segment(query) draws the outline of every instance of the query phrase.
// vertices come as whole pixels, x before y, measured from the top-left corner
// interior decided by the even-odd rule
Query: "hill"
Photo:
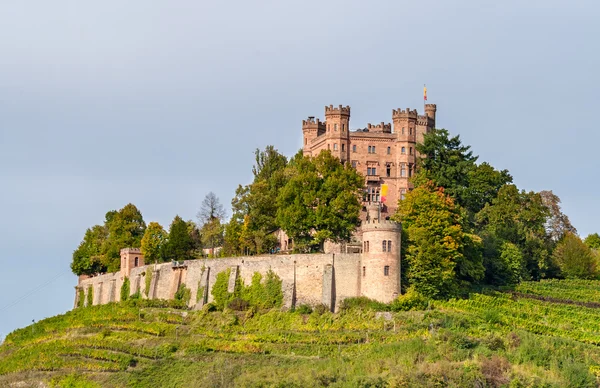
[[[144,301],[133,301],[76,309],[68,313],[44,320],[9,334],[0,349],[0,386],[41,386],[82,387],[122,387],[275,386],[373,386],[443,386],[512,387],[539,386],[574,387],[597,386],[600,367],[600,315],[600,281],[556,281],[524,282],[512,292],[474,294],[468,299],[432,303],[426,311],[378,312],[370,308],[368,303],[333,314],[317,309],[311,313],[305,308],[292,312],[187,311]]]

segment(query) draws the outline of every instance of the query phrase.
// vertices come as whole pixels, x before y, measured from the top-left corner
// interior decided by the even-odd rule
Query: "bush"
[[[83,289],[84,288],[80,288],[78,292],[79,294],[77,305],[77,307],[83,307],[84,305],[85,293]]]
[[[151,270],[148,270],[144,273],[146,273],[145,278],[145,288],[144,293],[148,299],[149,296],[149,293],[152,280],[153,276],[153,274]]]
[[[339,308],[343,311],[351,309],[371,310],[378,311],[389,311],[389,306],[385,304],[369,298],[362,296],[360,297],[345,298],[342,302]]]
[[[295,313],[296,312],[300,314],[311,314],[313,311],[312,307],[306,304],[302,304],[295,309]]]
[[[183,305],[188,306],[191,299],[191,290],[183,283],[181,283],[178,288],[178,289],[175,294],[174,299],[177,301],[181,301]]]
[[[121,288],[120,295],[120,299],[121,301],[125,301],[128,300],[130,292],[130,282],[128,277],[125,277]]]
[[[89,288],[88,286],[87,301],[87,306],[92,306],[93,304],[93,288],[91,285]]]
[[[236,311],[244,311],[248,309],[250,305],[251,304],[247,301],[243,299],[239,298],[235,298],[229,302],[227,306],[230,309]]]
[[[428,308],[429,304],[429,300],[425,297],[419,293],[414,288],[410,287],[405,294],[400,296],[395,300],[391,303],[390,307],[391,311],[399,311],[420,310],[424,310]]]

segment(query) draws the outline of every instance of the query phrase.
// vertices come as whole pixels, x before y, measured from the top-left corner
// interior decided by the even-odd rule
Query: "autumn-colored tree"
[[[566,232],[564,236],[555,249],[553,253],[553,257],[560,269],[562,275],[567,278],[592,279],[598,277],[598,257],[578,236],[570,232]]]
[[[591,248],[591,249],[600,250],[600,235],[597,233],[592,233],[594,234],[590,234],[585,238],[584,242],[587,246]]]
[[[155,263],[163,261],[162,253],[164,248],[163,247],[167,240],[168,235],[162,226],[156,222],[150,222],[146,229],[143,237],[141,241],[141,251],[144,256],[147,263]]]
[[[558,241],[568,232],[573,234],[577,234],[577,231],[570,221],[567,215],[561,211],[560,202],[560,198],[551,191],[546,190],[539,193],[543,204],[549,209],[549,214],[545,225],[547,233],[553,241]]]
[[[399,200],[399,208],[393,219],[403,224],[404,241],[408,246],[405,251],[407,264],[408,281],[413,288],[425,296],[435,298],[443,298],[456,295],[462,287],[482,279],[484,270],[481,260],[481,241],[477,236],[466,233],[463,229],[464,218],[451,197],[445,194],[444,189],[434,187],[433,182],[416,188],[407,194],[404,200]]]
[[[103,225],[96,225],[86,230],[83,240],[73,254],[73,259],[71,265],[72,272],[78,275],[92,275],[98,273],[104,272],[105,268],[102,263],[102,248],[104,243],[108,237],[108,231]]]

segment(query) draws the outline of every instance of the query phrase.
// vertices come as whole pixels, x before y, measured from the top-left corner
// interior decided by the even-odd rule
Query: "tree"
[[[483,276],[484,269],[481,260],[480,247],[480,241],[477,237],[464,232],[462,224],[464,220],[463,216],[451,197],[445,194],[444,188],[435,188],[432,182],[427,185],[420,186],[408,193],[404,199],[399,201],[399,208],[393,219],[403,224],[404,241],[409,245],[405,251],[408,267],[407,272],[410,286],[423,295],[433,298],[443,298],[456,295],[461,289],[471,283],[478,282]]]
[[[205,197],[197,214],[198,221],[201,226],[215,219],[222,220],[225,215],[225,211],[217,196],[213,192],[209,192]]]
[[[127,247],[138,248],[141,246],[141,240],[144,234],[146,226],[141,213],[136,206],[130,203],[118,211],[109,211],[106,215],[105,227],[108,229],[108,237],[103,247],[103,252],[104,264],[108,272],[114,272],[119,270],[120,266],[120,250]]]
[[[256,148],[255,155],[255,164],[252,169],[254,180],[250,185],[244,186],[240,185],[236,191],[236,195],[232,201],[233,219],[237,225],[244,225],[239,235],[241,250],[261,254],[269,251],[277,246],[278,242],[274,234],[279,227],[276,217],[277,213],[277,204],[276,200],[282,187],[285,185],[287,178],[285,174],[285,169],[287,165],[287,158],[279,153],[273,146],[267,146],[263,152]]]
[[[335,242],[348,241],[359,222],[359,214],[361,207],[360,198],[364,183],[363,177],[352,167],[348,164],[343,165],[329,151],[324,151],[314,158],[306,157],[300,152],[293,158],[286,172],[289,178],[285,185],[280,191],[277,200],[277,222],[294,241],[294,248],[304,251],[310,251],[316,249],[322,251],[324,242],[328,240]]]
[[[194,244],[188,230],[188,225],[181,217],[176,216],[172,222],[169,230],[169,234],[167,242],[164,246],[164,250],[163,257],[167,260],[189,260],[194,259],[193,252],[194,248]]]
[[[73,253],[73,259],[71,265],[72,272],[78,275],[93,275],[99,273],[104,272],[105,268],[102,263],[102,247],[108,236],[108,231],[103,225],[96,225],[86,230],[83,240],[78,247]]]
[[[491,204],[487,204],[476,216],[477,225],[484,240],[485,249],[486,277],[491,281],[496,276],[495,272],[498,265],[502,268],[502,264],[493,263],[500,260],[501,248],[505,242],[509,242],[518,247],[526,260],[527,270],[530,276],[535,279],[554,276],[557,269],[550,259],[550,241],[546,233],[545,226],[549,213],[548,208],[543,204],[541,196],[537,193],[531,192],[519,191],[516,186],[511,184],[503,186],[499,191],[497,196]]]
[[[147,263],[158,262],[162,262],[163,260],[162,254],[164,249],[163,247],[167,240],[167,234],[163,227],[158,222],[151,222],[146,229],[143,237],[141,241],[141,251],[144,256]]]
[[[589,247],[592,249],[599,250],[600,248],[600,235],[597,233],[592,233],[594,234],[590,234],[585,238],[584,243]]]
[[[540,194],[542,202],[549,210],[549,217],[548,217],[545,225],[547,233],[553,241],[558,241],[568,232],[573,234],[577,234],[577,230],[572,225],[567,215],[562,213],[560,205],[560,198],[551,191],[541,191]]]
[[[214,218],[204,224],[200,230],[201,238],[202,245],[206,247],[210,248],[210,254],[213,255],[215,254],[215,248],[223,246],[223,240],[224,228],[219,218]]]
[[[570,232],[566,232],[554,251],[553,256],[559,267],[562,275],[567,278],[593,279],[597,277],[598,273],[598,258],[586,244],[584,244],[578,236]]]
[[[418,160],[418,171],[413,180],[415,186],[427,185],[430,180],[437,187],[443,187],[446,194],[453,198],[456,204],[468,210],[472,216],[479,211],[497,195],[498,191],[503,185],[512,182],[512,177],[507,170],[498,171],[486,162],[479,165],[476,164],[478,157],[474,156],[469,146],[463,145],[459,136],[449,137],[449,132],[444,129],[435,129],[431,133],[425,134],[423,142],[416,146],[417,151],[424,156]]]

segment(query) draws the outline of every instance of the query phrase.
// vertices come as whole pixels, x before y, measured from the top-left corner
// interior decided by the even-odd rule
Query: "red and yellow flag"
[[[424,91],[423,89],[424,97],[424,101],[427,101],[427,89],[425,85],[424,86]]]
[[[388,192],[388,185],[386,184],[382,184],[381,186],[380,197],[381,198],[380,200],[383,204],[386,200],[386,199]]]

